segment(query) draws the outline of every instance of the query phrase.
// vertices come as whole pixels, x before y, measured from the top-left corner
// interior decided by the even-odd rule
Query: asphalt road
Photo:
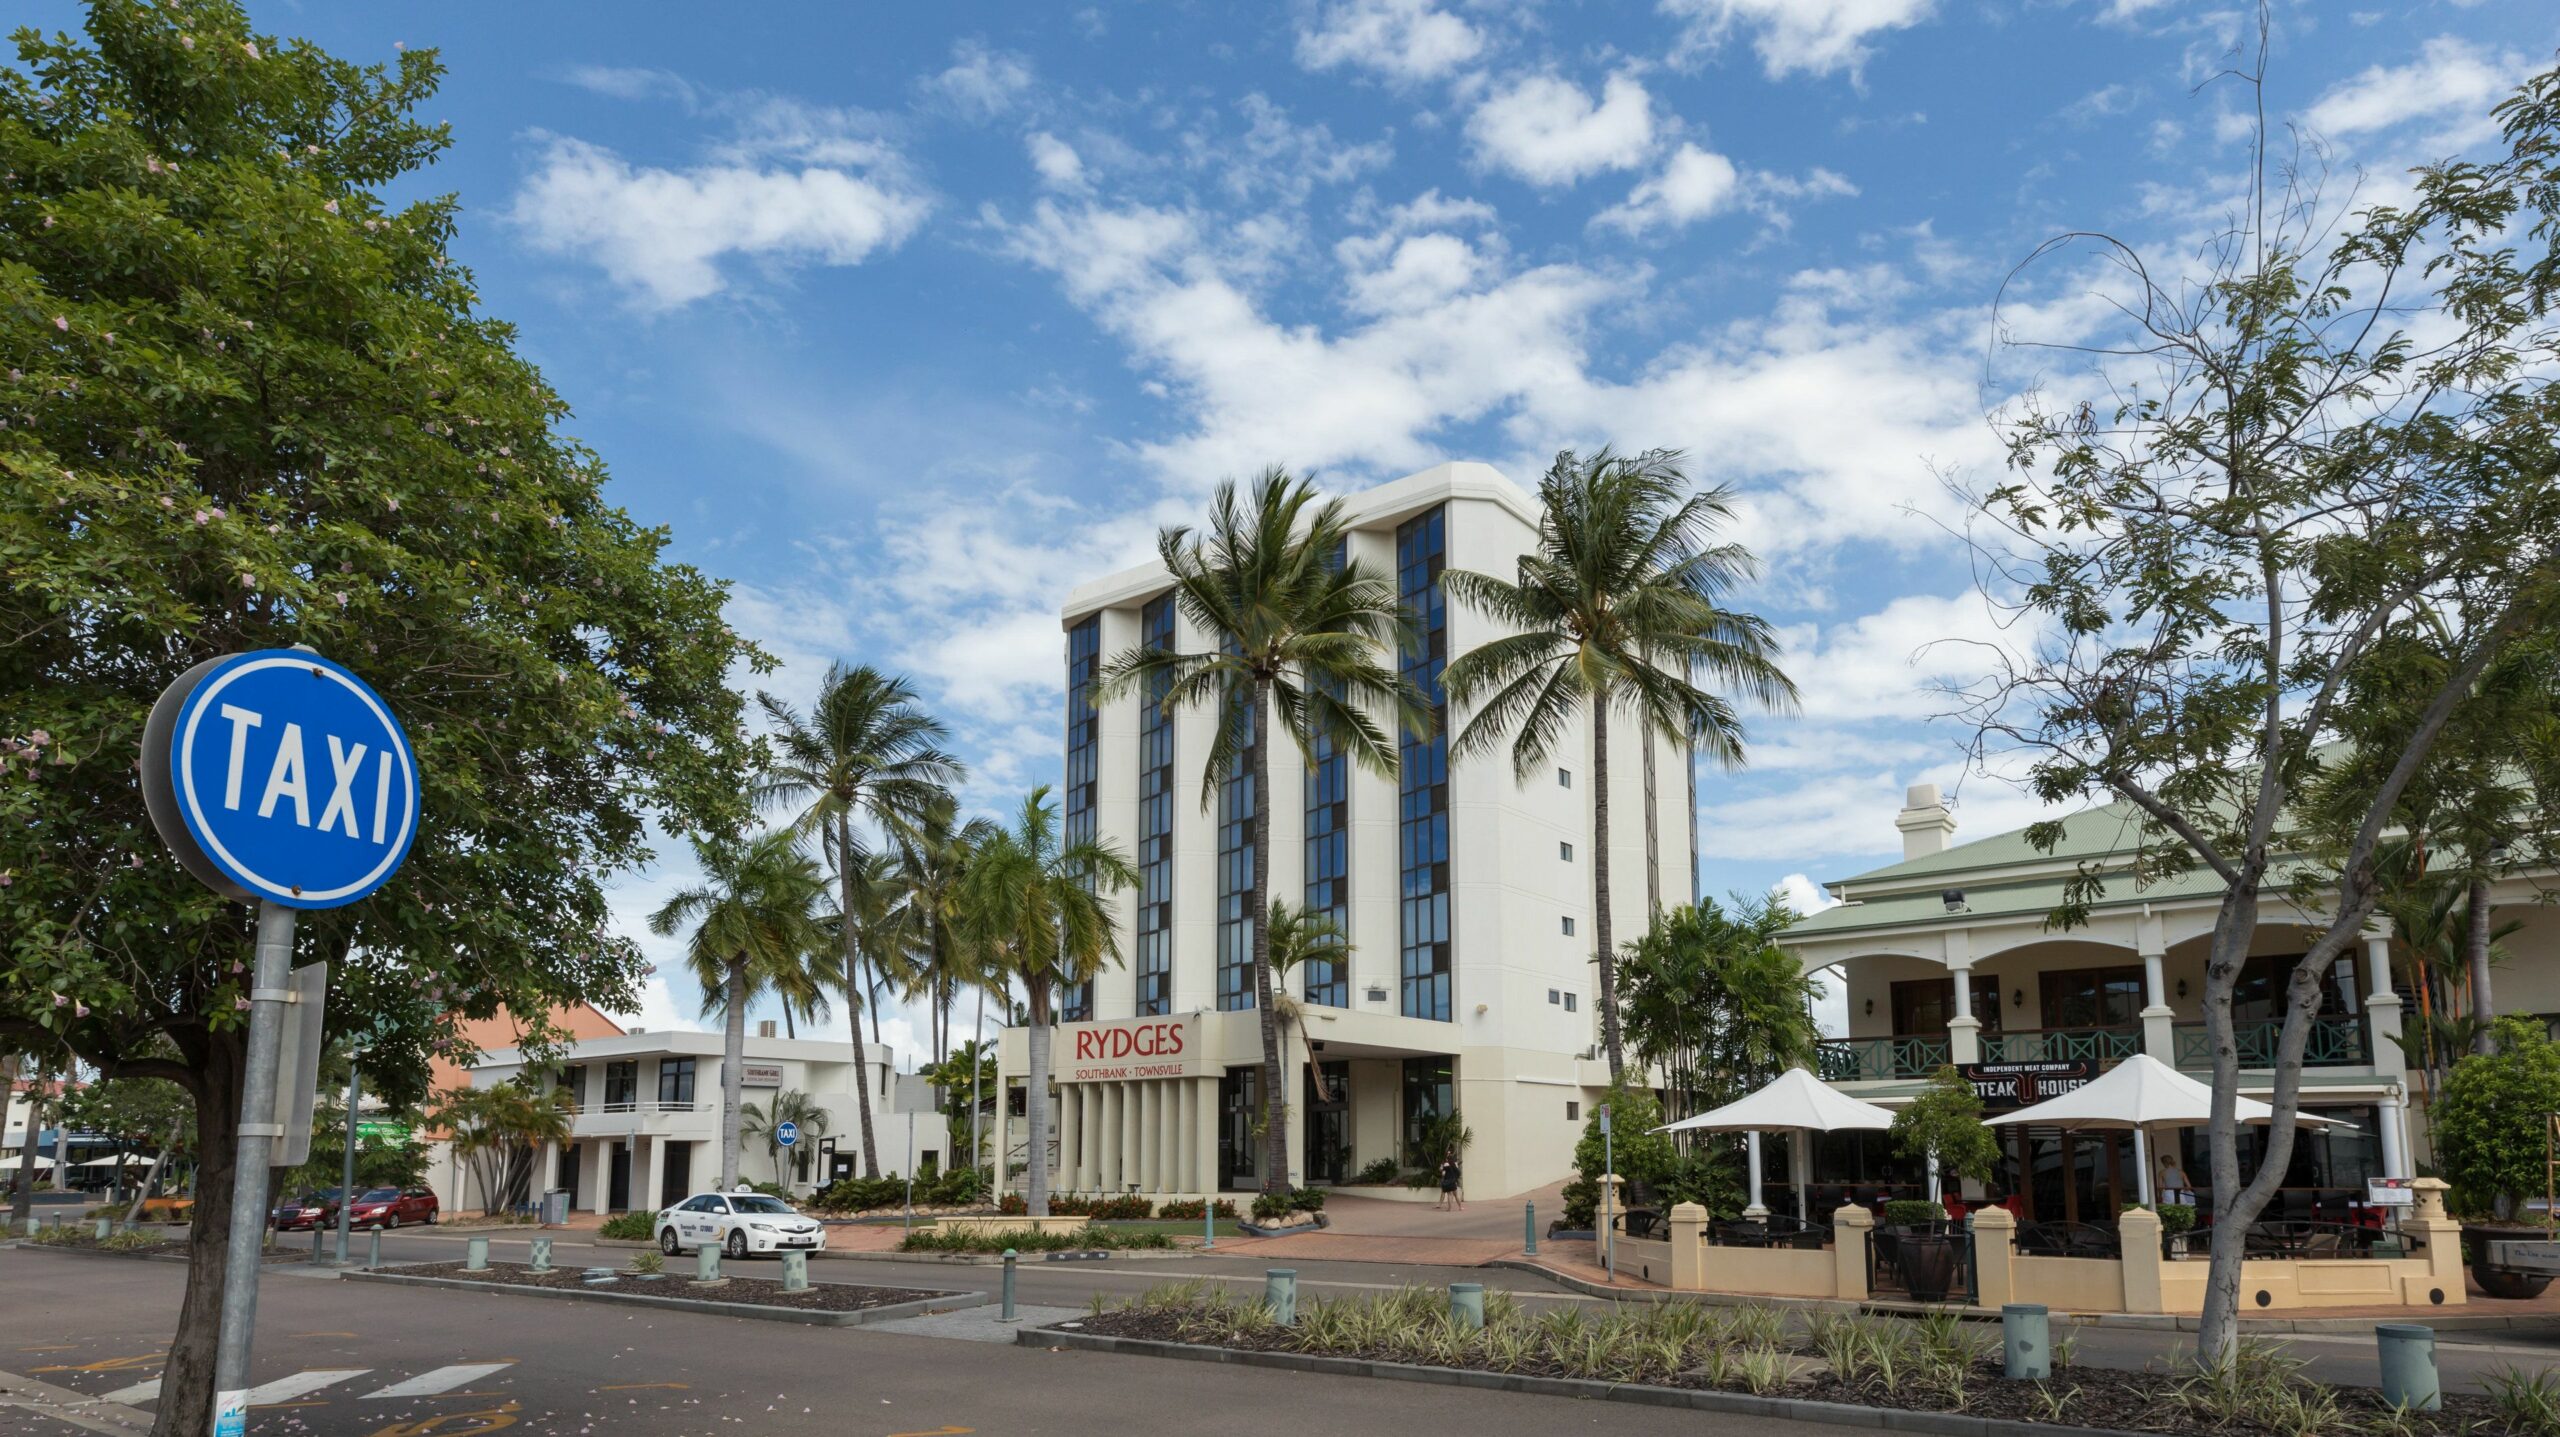
[[[954,1315],[946,1335],[795,1326],[478,1294],[354,1285],[288,1268],[273,1270],[262,1291],[255,1382],[302,1386],[255,1412],[251,1431],[277,1437],[457,1437],[496,1430],[568,1434],[819,1433],[831,1434],[1156,1433],[1465,1432],[1475,1437],[1579,1431],[1713,1433],[1741,1428],[1734,1419],[1461,1390],[1018,1348],[979,1339],[1006,1337],[981,1316]],[[151,1399],[134,1391],[156,1373],[184,1276],[179,1266],[20,1249],[0,1252],[0,1370],[115,1403],[88,1409],[93,1418],[148,1415]],[[1157,1283],[1199,1278],[1259,1289],[1263,1264],[1249,1257],[1170,1259],[1131,1253],[1104,1263],[1024,1263],[1019,1301],[1054,1318],[1084,1307],[1095,1292],[1122,1298]],[[1605,1305],[1519,1271],[1298,1262],[1302,1291],[1344,1293],[1471,1280],[1514,1291],[1531,1304]],[[2505,1367],[2560,1363],[2560,1339],[2509,1333],[2445,1334],[2441,1355],[2447,1384],[2467,1388]],[[813,1280],[993,1292],[998,1269],[833,1258],[811,1264]],[[2179,1361],[2189,1339],[2177,1334],[2079,1329],[2079,1360],[2134,1368]],[[2376,1381],[2370,1338],[2322,1334],[2285,1339],[2317,1376],[2344,1384]],[[461,1235],[403,1231],[384,1240],[386,1262],[451,1260],[461,1253]],[[562,1238],[555,1263],[623,1264],[631,1252]],[[493,1244],[499,1260],[520,1259],[523,1240],[501,1235]],[[68,1437],[81,1427],[25,1426],[28,1437]]]

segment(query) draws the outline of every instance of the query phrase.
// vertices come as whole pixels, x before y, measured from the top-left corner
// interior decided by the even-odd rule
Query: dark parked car
[[[434,1224],[438,1219],[439,1201],[431,1190],[420,1188],[377,1188],[361,1192],[352,1206],[351,1226],[394,1228],[410,1224]]]
[[[294,1231],[335,1225],[341,1189],[332,1187],[310,1191],[278,1205],[272,1213],[277,1231]]]

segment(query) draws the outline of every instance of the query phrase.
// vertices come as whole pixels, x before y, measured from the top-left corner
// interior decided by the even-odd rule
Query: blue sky
[[[2176,258],[2214,230],[2247,168],[2249,92],[2214,74],[2247,56],[2255,22],[2245,6],[2172,0],[1661,0],[1657,6],[1349,0],[1269,6],[385,4],[253,5],[257,26],[361,61],[434,46],[452,70],[429,114],[453,123],[453,150],[417,184],[463,198],[458,252],[576,412],[569,426],[607,458],[618,503],[674,530],[676,554],[737,582],[736,618],[786,664],[769,685],[795,698],[839,655],[910,671],[957,732],[977,804],[996,808],[1059,766],[1059,597],[1076,580],[1134,561],[1216,481],[1277,462],[1348,490],[1449,458],[1488,460],[1528,484],[1558,447],[1673,445],[1739,497],[1738,532],[1768,563],[1748,601],[1781,625],[1808,702],[1800,718],[1756,721],[1751,770],[1701,781],[1707,890],[1793,888],[1899,856],[1890,819],[1908,782],[1948,784],[1969,836],[2021,822],[2030,806],[1995,777],[1968,774],[1937,683],[1973,675],[1998,631],[1971,590],[1942,481],[1997,468],[1990,412],[2029,382],[2068,392],[2076,377],[1992,345],[1991,300],[2014,264],[2055,232],[2104,229]],[[2268,113],[2316,143],[2336,188],[2387,196],[2410,164],[2487,141],[2489,106],[2560,42],[2548,3],[2295,3],[2274,8]],[[2066,339],[2099,322],[2089,273],[2068,263],[2034,269],[2012,293],[2011,327]],[[684,873],[672,862],[624,892],[628,927]],[[696,997],[670,964],[648,1020],[692,1014]],[[42,0],[35,23],[76,26],[74,7]]]

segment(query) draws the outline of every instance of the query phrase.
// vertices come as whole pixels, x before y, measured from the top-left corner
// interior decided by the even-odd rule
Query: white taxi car
[[[729,1193],[702,1193],[657,1213],[659,1250],[669,1256],[708,1246],[720,1247],[724,1255],[735,1259],[750,1254],[825,1250],[825,1233],[821,1224],[800,1214],[781,1200],[743,1186]]]

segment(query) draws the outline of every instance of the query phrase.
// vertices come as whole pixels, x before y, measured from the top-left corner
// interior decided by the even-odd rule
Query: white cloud
[[[1661,226],[1677,228],[1712,215],[1734,204],[1741,189],[1741,174],[1729,158],[1684,141],[1657,174],[1638,183],[1622,203],[1602,212],[1595,221],[1639,235]]]
[[[1867,40],[1886,31],[1914,26],[1931,15],[1934,0],[1660,0],[1659,10],[1683,24],[1682,51],[1693,52],[1716,48],[1738,27],[1756,32],[1755,48],[1770,79],[1781,79],[1798,70],[1818,75],[1844,69],[1857,71],[1871,54]]]
[[[1926,720],[1956,707],[1946,689],[1978,679],[1994,668],[2000,653],[2024,660],[2021,635],[2002,626],[1980,594],[1960,593],[1952,595],[1902,594],[1881,609],[1829,627],[1807,624],[1782,627],[1778,635],[1786,650],[1785,664],[1800,686],[1803,718],[1808,722],[1853,724],[1883,720]]]
[[[1787,875],[1774,884],[1771,892],[1786,903],[1791,910],[1801,916],[1809,916],[1842,903],[1804,873],[1796,872]]]
[[[1622,73],[1608,77],[1596,102],[1574,83],[1553,75],[1531,75],[1491,95],[1469,117],[1468,130],[1478,161],[1541,186],[1570,184],[1599,171],[1633,168],[1642,163],[1654,144],[1655,123],[1650,95],[1633,75]]]
[[[570,137],[549,137],[509,214],[537,249],[595,262],[643,307],[672,308],[719,293],[728,285],[720,261],[736,255],[783,265],[851,266],[903,242],[921,225],[931,205],[906,179],[892,152],[875,142],[839,136],[827,143],[828,162],[771,166],[746,157],[684,169],[635,166],[611,150]]]
[[[921,82],[925,90],[970,120],[985,121],[1007,112],[1029,89],[1034,77],[1029,62],[1018,54],[995,50],[976,40],[962,40],[953,45],[951,66]]]
[[[1037,131],[1026,137],[1026,147],[1033,166],[1045,184],[1058,189],[1080,189],[1084,184],[1084,168],[1081,158],[1073,147],[1046,131]]]
[[[1325,70],[1348,64],[1403,81],[1427,80],[1443,75],[1475,58],[1484,49],[1484,36],[1464,20],[1434,7],[1428,0],[1338,0],[1321,8],[1312,25],[1299,31],[1297,53],[1300,63],[1311,70]]]
[[[2443,36],[2427,41],[2411,63],[2399,66],[2375,65],[2325,92],[2303,117],[2311,130],[2325,137],[2340,138],[2387,129],[2410,120],[2456,111],[2482,116],[2522,78],[2526,64],[2512,52],[2496,54],[2453,36]]]
[[[699,92],[691,83],[673,72],[655,68],[582,65],[571,68],[565,76],[568,82],[580,88],[611,98],[635,101],[662,97],[676,99],[691,109],[700,99]]]

